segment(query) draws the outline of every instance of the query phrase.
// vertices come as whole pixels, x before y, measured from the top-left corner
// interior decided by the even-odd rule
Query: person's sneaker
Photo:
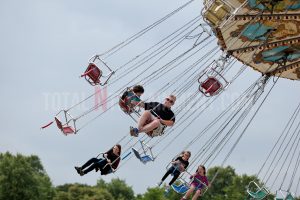
[[[98,172],[99,170],[99,168],[97,167],[95,167],[95,172]]]
[[[80,176],[81,176],[85,175],[84,171],[81,170],[80,172]]]
[[[170,186],[168,184],[165,189],[165,193],[169,193],[170,189]]]
[[[160,187],[163,182],[161,181],[157,183],[157,186]]]
[[[79,175],[80,174],[81,174],[82,169],[81,168],[81,167],[74,166],[76,167],[74,167]]]
[[[138,137],[138,129],[133,127],[130,127],[130,134],[131,136]]]

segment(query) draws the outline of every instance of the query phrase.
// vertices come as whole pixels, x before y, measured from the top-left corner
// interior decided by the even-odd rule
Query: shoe
[[[80,172],[80,176],[84,176],[85,175],[84,171],[81,170]]]
[[[161,181],[157,183],[157,186],[160,187],[163,182]]]
[[[138,137],[138,129],[133,127],[130,127],[130,134],[131,136]]]
[[[170,188],[169,184],[167,187],[166,185],[165,193],[169,193],[170,189]]]
[[[82,169],[80,168],[82,167],[75,167],[77,166],[74,167],[78,174],[81,174]]]

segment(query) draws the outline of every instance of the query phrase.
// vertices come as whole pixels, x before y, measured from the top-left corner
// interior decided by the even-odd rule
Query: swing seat
[[[218,0],[216,1],[212,1],[214,2],[209,5],[205,5],[206,9],[204,13],[205,18],[211,23],[215,26],[217,26],[221,24],[224,20],[225,19],[230,15],[231,11],[231,10],[230,6],[225,3],[227,1],[222,1]]]
[[[119,105],[122,111],[126,113],[126,114],[130,114],[136,111],[137,112],[139,112],[135,110],[136,106],[133,102],[139,103],[141,101],[139,97],[127,88],[127,89],[122,95],[119,100]]]
[[[258,200],[264,199],[268,194],[266,191],[262,190],[256,192],[252,192],[248,191],[248,193],[253,199]]]
[[[293,195],[289,193],[286,197],[285,200],[294,200],[296,199],[292,196]]]
[[[102,75],[102,71],[93,63],[90,63],[87,68],[84,74],[80,76],[82,77],[84,76],[87,81],[93,86],[101,84],[100,83],[100,79]]]
[[[276,197],[275,200],[295,200],[295,198],[291,195],[293,194],[289,193],[284,197]]]
[[[119,105],[122,111],[126,113],[127,114],[131,114],[133,111],[128,104],[128,100],[129,101],[127,97],[124,98],[126,99],[120,99],[119,101]]]
[[[70,126],[66,125],[62,125],[62,122],[56,117],[55,116],[55,121],[57,125],[57,126],[63,133],[64,134],[66,135],[75,133],[75,130]]]
[[[183,183],[179,185],[173,184],[171,186],[174,191],[179,194],[185,194],[189,189],[189,187],[184,183]]]
[[[265,198],[269,193],[268,189],[264,187],[260,187],[258,184],[253,181],[252,181],[248,184],[247,191],[248,195],[249,193],[250,199],[261,200]],[[253,185],[256,189],[254,190],[250,190],[250,185]]]
[[[150,161],[154,161],[154,159],[149,155],[141,156],[138,151],[134,148],[132,148],[132,150],[134,154],[137,158],[138,159],[144,164],[145,164]]]
[[[209,96],[213,96],[217,94],[222,88],[223,87],[221,83],[214,77],[208,77],[205,81],[201,83],[199,87],[199,91],[205,94],[208,94]]]

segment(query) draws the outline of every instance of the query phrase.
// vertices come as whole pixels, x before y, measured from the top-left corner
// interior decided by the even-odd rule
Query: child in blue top
[[[129,114],[133,112],[136,106],[137,106],[142,102],[140,98],[141,96],[144,92],[144,88],[140,85],[137,85],[132,88],[133,89],[128,89],[121,97],[119,103],[119,104],[121,108],[125,113]]]

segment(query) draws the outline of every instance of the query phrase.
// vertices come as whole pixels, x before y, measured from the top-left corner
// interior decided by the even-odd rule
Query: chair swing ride
[[[204,56],[196,65],[201,66],[194,71],[195,66],[183,67],[179,75],[161,87],[158,91],[167,91],[173,83],[178,82],[178,86],[173,90],[175,95],[180,96],[195,83],[198,84],[197,92],[183,103],[179,105],[176,113],[181,113],[185,105],[192,104],[194,97],[204,98],[211,102],[224,92],[244,70],[239,71],[234,78],[230,79],[226,72],[231,69],[233,61],[238,61],[244,65],[252,68],[261,73],[262,77],[257,80],[250,89],[246,90],[243,97],[237,100],[240,106],[234,113],[242,113],[232,126],[232,130],[239,126],[255,103],[262,96],[270,77],[284,78],[291,80],[300,80],[300,4],[299,0],[203,0],[204,6],[202,13],[204,23],[200,26],[209,26],[217,40],[222,53],[219,57],[204,61]],[[176,38],[166,37],[161,42],[166,42],[159,47],[158,43],[127,62],[137,61],[128,68],[127,64],[115,69],[109,66],[103,59],[104,54],[94,56],[90,59],[87,67],[82,75],[91,86],[104,86],[119,81],[123,74],[130,75],[130,70],[141,69],[146,61],[153,59],[160,53],[164,54],[166,44],[170,44],[169,48],[173,48],[171,42]],[[71,113],[72,109],[85,101],[85,99],[69,108],[61,111],[55,116],[54,121],[44,126],[45,129],[54,122],[64,135],[75,134],[85,126],[78,127],[77,123],[81,118],[86,117],[96,109],[94,106],[74,117]],[[133,92],[131,87],[127,87],[124,91],[124,87],[118,88],[113,95],[109,96],[106,102],[110,102],[117,98],[117,102],[112,106],[119,105],[120,109],[136,123],[140,115],[140,105],[132,103],[132,99],[138,98],[141,103],[140,97]],[[140,76],[141,80],[134,83],[152,84],[149,79],[160,80],[163,76],[164,71],[171,71],[172,65],[183,57],[201,47],[206,48],[204,43],[212,35],[207,31],[202,31],[209,36],[198,43],[201,33],[192,47],[159,69],[152,69],[154,64],[150,65]],[[153,149],[159,142],[154,142],[150,145],[153,138],[140,138],[135,144],[128,147],[123,156],[122,160],[128,158],[131,153],[144,164],[155,161],[156,157],[153,153]],[[247,188],[247,199],[265,199],[271,192],[264,184],[251,181]],[[183,194],[189,189],[188,169],[171,188],[178,193]],[[125,47],[151,29],[148,27],[139,33],[107,52],[109,56]],[[295,198],[291,191],[291,186],[286,190],[280,188],[276,193],[276,200],[290,200]],[[171,34],[178,33],[178,37],[182,35],[184,42],[193,32],[182,28]],[[173,129],[164,127],[160,135],[162,141],[177,129],[176,125]],[[229,140],[229,135],[235,131],[230,130],[217,148],[223,148]],[[189,120],[187,116],[193,116],[192,111],[187,111],[179,121]],[[215,153],[207,152],[210,156],[204,161],[195,161],[195,163],[205,163],[212,159],[211,155]],[[179,8],[182,9],[194,0]],[[194,143],[197,139],[192,139],[190,144]],[[191,19],[190,24],[197,22]],[[209,187],[205,186],[204,194]],[[130,82],[125,85],[134,85]],[[211,139],[212,143],[218,141]],[[197,23],[196,28],[201,28]],[[150,70],[150,75],[145,73]],[[242,109],[246,106],[249,110]],[[157,26],[161,22],[153,24]],[[212,148],[209,145],[206,149]],[[93,94],[87,98],[92,98]],[[234,116],[230,120],[234,121]],[[65,119],[60,122],[60,118]],[[183,80],[186,74],[187,78]],[[203,65],[204,69],[200,70]],[[162,75],[158,75],[160,71]],[[203,108],[202,112],[207,108]]]

